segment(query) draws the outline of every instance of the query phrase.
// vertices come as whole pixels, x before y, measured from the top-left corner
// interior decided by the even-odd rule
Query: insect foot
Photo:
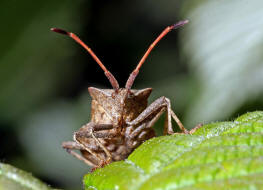
[[[172,30],[180,27],[188,23],[188,20],[184,20],[165,28],[149,47],[134,70],[133,70],[128,79],[124,88],[120,88],[118,82],[112,74],[107,69],[104,65],[91,49],[85,43],[81,41],[79,37],[73,33],[57,28],[51,28],[52,31],[69,36],[88,51],[88,52],[102,69],[111,84],[113,89],[100,89],[92,87],[89,87],[89,92],[92,98],[91,109],[91,121],[85,125],[81,127],[78,131],[74,133],[72,142],[63,142],[62,147],[70,154],[95,169],[102,167],[114,161],[122,160],[128,157],[133,150],[145,141],[155,136],[153,126],[162,114],[166,112],[166,117],[164,127],[164,134],[173,134],[172,119],[176,122],[183,133],[191,133],[183,125],[171,108],[171,104],[169,99],[165,97],[160,97],[148,106],[148,98],[152,92],[152,88],[148,88],[137,90],[131,88],[138,73],[141,67],[152,50],[163,37]],[[75,150],[80,151],[81,154],[75,152]]]

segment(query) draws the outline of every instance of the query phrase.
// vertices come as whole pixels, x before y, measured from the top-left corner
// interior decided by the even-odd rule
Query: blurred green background
[[[90,98],[87,91],[87,87],[92,86],[104,88],[111,88],[103,72],[87,52],[72,40],[66,37],[50,32],[50,27],[59,27],[76,33],[90,46],[105,65],[116,77],[121,86],[125,85],[126,80],[150,44],[165,27],[183,19],[189,19],[190,23],[182,28],[168,34],[151,53],[135,82],[134,88],[141,88],[150,87],[154,88],[150,101],[163,95],[171,99],[173,109],[188,128],[192,128],[195,124],[219,120],[229,120],[248,111],[263,110],[263,19],[263,0],[197,0],[179,1],[165,0],[161,1],[139,0],[132,1],[124,0],[100,1],[82,0],[68,1],[52,0],[40,1],[26,0],[22,1],[14,0],[0,0],[1,35],[0,58],[0,161],[11,164],[17,167],[31,172],[36,176],[55,187],[67,189],[80,189],[82,185],[82,176],[90,170],[86,165],[69,155],[61,147],[61,142],[71,140],[73,132],[89,121],[90,115]],[[155,127],[160,130],[163,124],[161,120]]]

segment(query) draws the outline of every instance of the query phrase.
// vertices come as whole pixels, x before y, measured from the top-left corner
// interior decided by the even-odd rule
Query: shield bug
[[[188,20],[181,21],[164,29],[161,33],[150,46],[136,67],[130,75],[126,83],[125,88],[119,88],[119,84],[115,78],[106,68],[93,51],[74,34],[58,28],[53,28],[50,30],[69,36],[86,49],[102,69],[114,89],[100,89],[92,87],[87,88],[92,98],[91,113],[91,121],[79,129],[73,136],[73,141],[62,143],[62,147],[70,154],[94,168],[101,167],[111,162],[125,159],[132,151],[146,140],[155,136],[155,133],[152,127],[159,118],[162,113],[166,112],[166,121],[164,127],[164,134],[173,134],[172,119],[173,118],[183,133],[193,133],[185,128],[171,108],[170,100],[165,97],[160,97],[148,106],[147,105],[147,100],[152,91],[152,88],[147,88],[139,90],[131,89],[131,88],[138,73],[145,60],[151,51],[156,45],[167,33],[188,23]],[[79,150],[81,154],[74,151],[75,150]]]

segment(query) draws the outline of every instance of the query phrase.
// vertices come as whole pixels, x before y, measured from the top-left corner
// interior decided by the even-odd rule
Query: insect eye
[[[116,96],[116,92],[115,91],[111,93],[111,97],[114,99]]]

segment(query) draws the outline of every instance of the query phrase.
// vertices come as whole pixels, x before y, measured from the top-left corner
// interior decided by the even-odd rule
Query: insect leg
[[[192,134],[198,129],[202,127],[204,125],[201,123],[197,125],[188,132],[191,134]]]
[[[160,109],[162,110],[158,110],[157,114],[150,120],[146,121],[140,125],[136,128],[135,128],[133,132],[127,136],[126,134],[126,139],[128,139],[127,144],[130,148],[138,147],[136,146],[139,144],[135,142],[140,141],[141,141],[143,137],[144,136],[148,134],[149,133],[145,130],[148,128],[154,127],[153,126],[154,124],[159,118],[166,110],[165,108]],[[137,140],[134,139],[137,138]]]
[[[91,128],[95,131],[106,130],[113,129],[113,125],[111,124],[99,124],[91,122],[87,124],[93,124],[89,127]],[[85,124],[84,127],[86,126]]]
[[[171,104],[169,99],[168,98],[164,98],[165,100],[167,109],[165,123],[163,132],[165,134],[163,135],[172,134],[174,133],[172,126],[171,115]]]
[[[81,145],[80,147],[78,143],[74,142],[63,142],[62,145],[63,148],[66,149],[67,152],[76,158],[82,161],[88,165],[92,167],[97,167],[97,164],[94,163],[94,161],[89,160],[85,158],[81,155],[73,151],[73,149],[82,150],[82,149]]]
[[[90,153],[92,155],[97,159],[100,160],[101,163],[104,162],[104,158],[103,158],[98,154],[93,151],[92,150],[92,149],[85,144],[83,143],[79,140],[78,139],[78,132],[75,132],[73,136],[74,141],[83,149]]]
[[[113,125],[109,124],[98,124],[90,122],[90,123],[87,124],[83,126],[81,130],[75,133],[75,138],[93,138],[102,149],[105,153],[107,157],[107,159],[106,163],[110,163],[112,159],[112,156],[108,149],[104,146],[98,138],[111,138],[116,136],[116,134],[117,133],[108,131],[110,132],[104,133],[106,132],[101,130],[108,130],[113,128]],[[83,147],[84,145],[87,149],[88,148],[86,144],[83,143]],[[100,132],[95,132],[94,134],[94,131],[102,131]],[[80,139],[77,143],[81,143]],[[104,159],[100,159],[104,161],[105,163]],[[88,152],[90,152],[89,150]]]
[[[91,134],[92,136],[99,145],[103,150],[107,156],[108,157],[107,162],[108,163],[110,163],[112,160],[112,156],[108,149],[103,145],[97,137],[96,138],[93,132],[93,130],[91,130]]]
[[[154,116],[151,115],[156,114],[157,114],[158,110],[159,110],[164,107],[166,106],[165,97],[161,97],[159,98],[149,105],[138,117],[131,121],[130,122],[126,122],[128,125],[133,126],[134,126],[146,120],[150,120],[150,118]]]
[[[166,133],[167,131],[167,134],[173,134],[174,132],[172,128],[172,127],[173,126],[168,124],[171,123],[171,115],[172,117],[179,127],[183,133],[189,133],[189,132],[184,126],[177,116],[176,115],[171,108],[171,104],[169,99],[167,98],[165,98],[165,99],[167,103],[167,110],[168,126],[168,130],[163,132]]]
[[[189,133],[189,132],[183,125],[179,119],[173,111],[171,108],[171,115],[174,120],[178,125],[179,127],[183,132],[184,133]]]
[[[167,115],[166,120],[167,123],[164,128],[164,133],[167,134],[173,134],[174,132],[172,128],[171,115],[180,128],[184,133],[188,133],[187,129],[184,128],[184,127],[178,118],[171,109],[170,101],[168,98],[164,97],[160,97],[151,104],[136,118],[132,121],[131,122],[127,122],[128,125],[133,126],[134,126],[142,122],[144,122],[147,120],[151,119],[151,117],[154,118],[154,116],[152,115],[158,114],[159,110],[163,108],[167,111]]]
[[[84,125],[80,128],[80,131],[85,130],[94,129],[92,130],[97,131],[111,129],[113,128],[113,125],[111,124],[99,124],[92,122],[90,122]]]
[[[144,129],[152,127],[157,120],[158,120],[161,115],[165,110],[165,108],[162,109],[155,115],[153,119],[152,119],[146,123],[144,123],[138,127],[133,131],[129,137],[132,139],[134,138],[141,133]]]
[[[77,132],[76,133],[78,137],[93,138],[92,134],[93,132],[93,135],[97,138],[111,138],[116,136],[115,132],[108,132],[106,133],[102,131],[104,130],[108,130],[113,129],[113,125],[111,124],[98,124],[91,122],[85,125]],[[92,133],[91,132],[92,130]]]

